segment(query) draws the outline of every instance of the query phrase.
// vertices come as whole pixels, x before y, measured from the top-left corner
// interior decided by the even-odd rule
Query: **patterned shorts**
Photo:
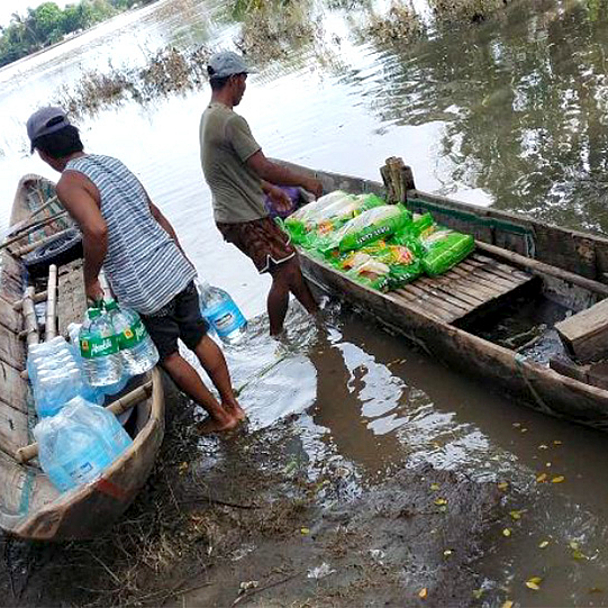
[[[273,266],[286,261],[296,256],[296,252],[290,241],[291,239],[270,217],[241,223],[217,223],[216,225],[226,241],[233,244],[245,254],[252,259],[259,273],[263,273],[271,270]]]

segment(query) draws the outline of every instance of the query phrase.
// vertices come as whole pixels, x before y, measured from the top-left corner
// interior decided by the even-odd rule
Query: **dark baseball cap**
[[[213,55],[209,60],[208,65],[210,77],[215,78],[225,78],[233,75],[245,73],[256,73],[256,71],[247,65],[244,58],[236,53],[229,51],[223,51]]]
[[[71,125],[64,110],[58,107],[43,107],[32,114],[27,122],[27,133],[31,143],[31,153],[35,150],[34,141],[39,137],[53,133]]]

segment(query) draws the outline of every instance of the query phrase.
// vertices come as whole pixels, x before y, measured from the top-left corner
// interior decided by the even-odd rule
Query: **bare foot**
[[[229,414],[233,416],[239,421],[244,421],[247,417],[245,412],[240,405],[236,399],[233,399],[229,401],[222,402],[222,406]]]
[[[221,432],[226,432],[231,430],[238,426],[241,421],[231,414],[225,414],[227,415],[220,420],[215,418],[209,417],[203,422],[198,424],[197,427],[198,432],[202,434],[209,434]]]

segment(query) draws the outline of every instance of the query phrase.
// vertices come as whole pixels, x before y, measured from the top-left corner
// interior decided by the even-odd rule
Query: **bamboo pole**
[[[527,268],[534,274],[539,275],[549,275],[560,279],[606,297],[608,297],[608,285],[581,276],[562,269],[519,254],[481,241],[476,241],[476,245],[477,249],[490,253],[513,263],[514,265]]]
[[[32,232],[41,229],[59,219],[67,215],[67,210],[59,213],[21,228],[16,232],[13,230],[10,234],[12,235],[0,245],[0,250],[5,248],[26,237]]]
[[[34,304],[34,287],[31,286],[26,289],[26,294],[23,300],[23,311],[24,325],[26,334],[27,346],[39,343],[39,329]]]
[[[153,388],[153,382],[149,381],[121,398],[116,400],[105,408],[115,415],[118,416],[150,396]],[[38,443],[33,443],[16,450],[16,460],[24,464],[38,456]]]
[[[15,249],[12,254],[17,257],[22,257],[28,253],[41,246],[44,245],[58,237],[63,235],[74,229],[68,228],[66,229],[32,243],[26,245]]]
[[[47,300],[47,290],[43,290],[45,291],[38,292],[34,294],[32,299],[34,304],[36,304]],[[13,304],[13,309],[17,311],[22,310],[25,298],[17,301]]]
[[[55,337],[57,333],[56,326],[56,310],[57,288],[57,266],[52,263],[49,267],[47,290],[48,297],[47,298],[46,320],[45,327],[45,341],[49,341]]]

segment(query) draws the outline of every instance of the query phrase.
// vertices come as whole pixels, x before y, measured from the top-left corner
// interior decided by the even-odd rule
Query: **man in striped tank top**
[[[208,328],[200,313],[198,295],[194,282],[196,270],[184,253],[172,226],[151,200],[136,176],[119,160],[106,156],[85,154],[77,128],[70,124],[66,115],[60,108],[45,107],[32,114],[27,125],[32,151],[37,150],[42,160],[62,174],[56,188],[58,198],[80,227],[83,239],[85,288],[87,296],[93,300],[100,300],[104,295],[99,282],[99,273],[103,267],[114,293],[121,305],[136,310],[140,315],[159,352],[161,364],[181,390],[207,411],[210,417],[203,430],[209,432],[228,430],[236,426],[245,416],[234,395],[228,369],[222,351],[206,333]],[[195,369],[178,353],[178,337],[194,352],[220,394],[221,404],[205,386]]]

